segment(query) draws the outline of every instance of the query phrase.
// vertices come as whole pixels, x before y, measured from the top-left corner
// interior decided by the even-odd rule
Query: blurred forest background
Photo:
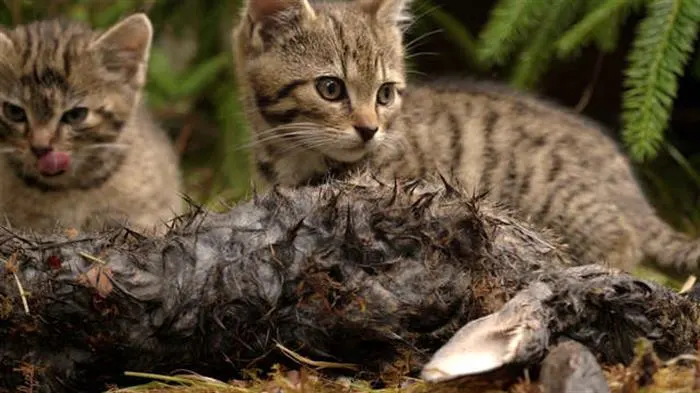
[[[521,89],[534,91],[591,117],[614,130],[639,169],[642,180],[659,211],[678,228],[695,235],[700,227],[700,53],[696,49],[700,9],[699,0],[430,0],[412,0],[412,9],[416,18],[405,40],[410,49],[411,78],[422,78],[449,74],[503,81]],[[4,0],[0,15],[3,24],[9,26],[41,18],[61,16],[87,21],[100,29],[135,11],[145,11],[154,22],[155,34],[147,92],[148,104],[170,133],[180,153],[190,196],[203,203],[242,198],[250,191],[248,156],[244,148],[247,132],[238,101],[231,57],[230,31],[243,0]]]

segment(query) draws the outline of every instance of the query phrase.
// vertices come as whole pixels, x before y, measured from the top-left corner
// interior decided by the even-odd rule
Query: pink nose
[[[357,126],[353,126],[358,134],[362,139],[365,142],[367,142],[373,138],[376,133],[378,129],[378,127]]]
[[[54,149],[50,146],[31,146],[31,150],[34,155],[38,158],[42,158],[43,157],[52,151]]]

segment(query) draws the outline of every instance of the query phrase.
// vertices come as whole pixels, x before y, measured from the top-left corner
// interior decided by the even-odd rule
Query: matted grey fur
[[[15,392],[24,381],[17,368],[21,361],[35,366],[36,392],[103,391],[106,383],[136,384],[143,381],[122,379],[124,370],[165,374],[181,369],[228,381],[244,368],[266,369],[276,361],[293,363],[276,347],[278,343],[312,360],[357,364],[356,377],[374,378],[397,362],[417,373],[433,353],[464,325],[487,340],[475,341],[462,351],[508,355],[499,358],[505,365],[517,360],[535,367],[552,344],[567,336],[585,345],[606,364],[627,363],[633,359],[635,338],[653,339],[654,348],[663,360],[692,351],[700,335],[698,304],[663,286],[596,265],[574,267],[552,237],[530,225],[513,218],[507,210],[438,182],[417,181],[383,184],[366,175],[347,182],[336,181],[316,187],[278,188],[258,195],[218,215],[200,208],[177,220],[173,230],[162,238],[134,237],[124,230],[82,234],[73,239],[60,234],[34,239],[23,233],[0,233],[0,267],[0,390]],[[477,330],[468,327],[480,320]]]

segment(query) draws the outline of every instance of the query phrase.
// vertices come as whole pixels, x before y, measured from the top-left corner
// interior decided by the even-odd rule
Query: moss
[[[308,368],[298,370],[288,371],[277,368],[268,378],[252,378],[225,383],[191,375],[167,376],[143,375],[154,380],[146,384],[125,388],[109,390],[110,393],[158,393],[162,392],[229,393],[289,392],[322,393],[462,393],[539,393],[541,388],[537,382],[529,379],[526,375],[518,377],[514,382],[507,379],[498,380],[491,374],[487,377],[474,377],[460,381],[437,385],[433,385],[405,376],[395,383],[382,388],[374,389],[372,381],[343,379],[331,380]],[[603,368],[612,393],[630,393],[634,392],[657,393],[688,393],[700,391],[700,364],[686,361],[661,363],[655,355],[645,351],[638,353],[633,363],[628,368],[621,365]],[[649,358],[655,366],[650,367]]]

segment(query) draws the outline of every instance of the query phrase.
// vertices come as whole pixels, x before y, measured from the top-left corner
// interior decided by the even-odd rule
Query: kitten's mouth
[[[69,154],[65,152],[56,151],[52,151],[40,157],[37,163],[37,170],[42,176],[51,177],[59,176],[67,171],[71,162],[71,158]]]

